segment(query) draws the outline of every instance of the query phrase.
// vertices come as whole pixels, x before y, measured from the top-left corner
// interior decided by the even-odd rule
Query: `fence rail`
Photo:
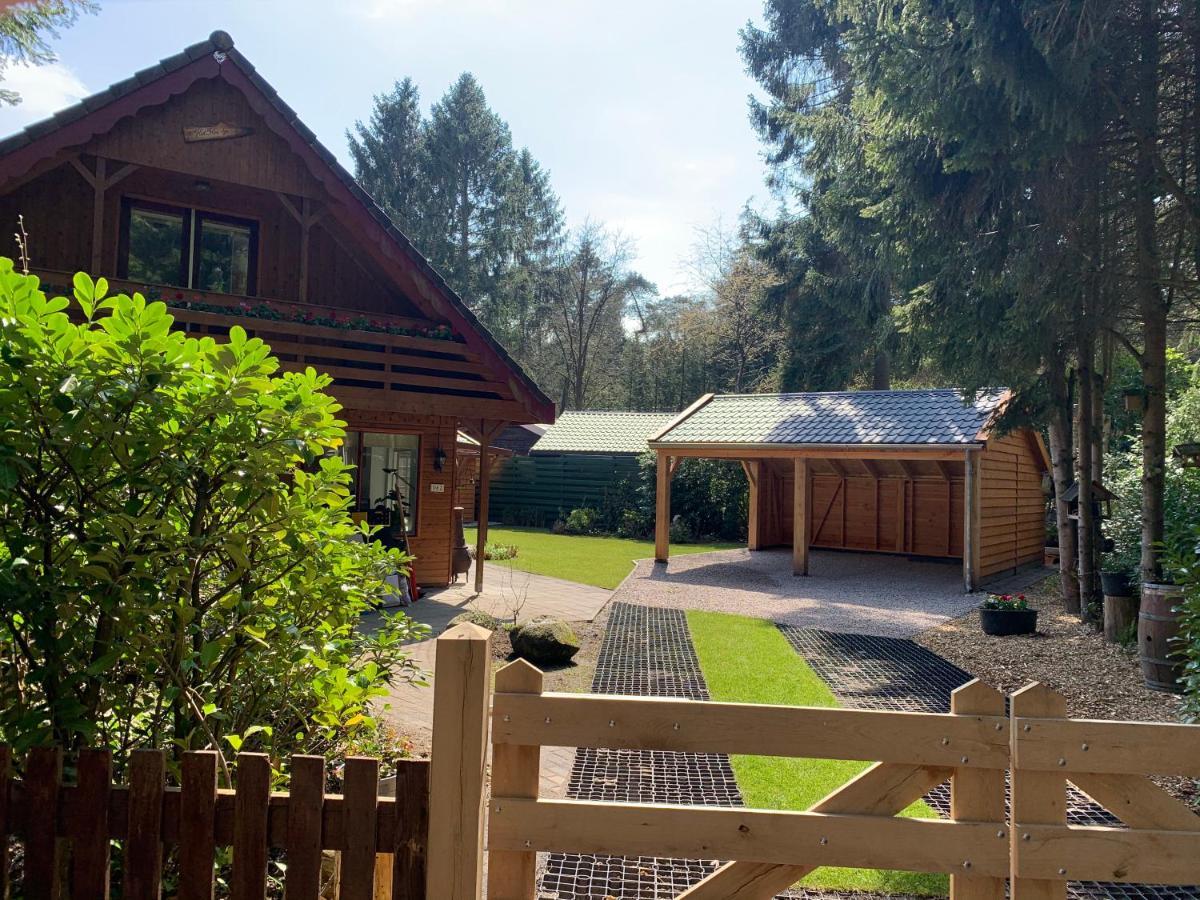
[[[160,897],[165,855],[175,849],[180,900],[212,900],[217,848],[232,848],[229,890],[232,900],[262,900],[267,890],[268,859],[272,850],[285,853],[284,884],[288,900],[317,900],[322,890],[323,858],[328,850],[337,853],[335,869],[341,900],[416,900],[425,897],[429,764],[422,761],[400,761],[391,796],[380,796],[379,760],[357,757],[345,760],[343,794],[325,793],[326,761],[320,756],[291,757],[289,792],[271,792],[271,761],[263,754],[242,753],[236,761],[235,789],[217,789],[217,754],[207,751],[184,753],[177,787],[166,783],[166,754],[156,750],[134,751],[128,760],[127,784],[113,784],[111,753],[103,750],[81,750],[74,759],[74,779],[64,780],[62,752],[56,748],[36,748],[26,756],[21,778],[12,777],[9,749],[0,745],[0,834],[22,841],[22,896],[31,900],[57,900],[65,889],[72,898],[103,898],[109,895],[111,841],[123,842],[121,897],[130,900]],[[0,896],[6,896],[4,881],[9,869],[8,840],[0,841]]]

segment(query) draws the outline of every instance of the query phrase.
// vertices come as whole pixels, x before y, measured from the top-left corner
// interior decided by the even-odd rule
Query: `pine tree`
[[[409,77],[395,83],[392,92],[375,96],[369,123],[357,122],[353,131],[346,131],[357,180],[419,249],[424,251],[435,242],[427,216],[430,199],[426,174],[429,167],[424,121],[421,113],[419,90]]]

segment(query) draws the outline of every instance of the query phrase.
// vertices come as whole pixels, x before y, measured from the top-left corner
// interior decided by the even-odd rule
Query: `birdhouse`
[[[1200,443],[1182,443],[1175,446],[1173,452],[1173,456],[1178,460],[1182,466],[1193,468],[1200,467]]]
[[[1093,481],[1092,488],[1093,516],[1098,519],[1106,519],[1111,517],[1112,512],[1111,505],[1116,496],[1098,482]],[[1078,520],[1079,492],[1078,482],[1074,482],[1063,495],[1063,499],[1068,503],[1069,517],[1074,520]]]
[[[1123,392],[1124,406],[1125,410],[1133,412],[1141,411],[1144,407],[1145,396],[1143,389],[1131,389]]]

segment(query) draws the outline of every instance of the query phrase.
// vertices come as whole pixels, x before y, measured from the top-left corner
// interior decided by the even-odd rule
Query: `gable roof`
[[[561,414],[556,421],[532,447],[531,453],[641,454],[648,451],[648,439],[674,419],[676,414],[612,411],[569,411]]]
[[[214,31],[206,41],[199,42],[0,141],[0,184],[26,174],[38,164],[67,149],[83,145],[144,108],[162,105],[200,79],[220,78],[243,93],[253,109],[300,156],[315,179],[354,217],[359,225],[378,232],[384,262],[402,262],[409,276],[397,279],[411,289],[411,301],[428,309],[431,317],[444,317],[470,348],[509,372],[508,386],[534,422],[553,421],[555,408],[552,402],[371,197],[238,50],[228,32]]]
[[[967,399],[956,389],[865,391],[739,395],[717,395],[694,408],[651,441],[654,446],[709,445],[735,446],[856,445],[887,446],[963,446],[983,443],[986,427],[1007,394],[1003,391],[992,391]]]

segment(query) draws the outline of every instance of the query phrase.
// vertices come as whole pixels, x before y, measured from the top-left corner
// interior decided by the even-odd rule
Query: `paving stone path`
[[[909,640],[858,634],[846,634],[777,624],[781,632],[844,706],[907,711],[949,712],[951,691],[971,680],[969,674],[933,652]],[[1200,887],[1189,887],[1083,882],[1068,882],[1068,896],[1078,898],[1124,900],[1179,900],[1200,898]],[[1120,821],[1079,791],[1068,786],[1068,820],[1071,824],[1121,826]],[[948,785],[941,785],[925,797],[927,803],[943,815],[949,815],[950,797]]]

